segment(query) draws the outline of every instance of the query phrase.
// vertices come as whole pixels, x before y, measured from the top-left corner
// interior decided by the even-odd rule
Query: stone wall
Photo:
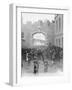
[[[54,36],[55,26],[54,22],[50,23],[48,20],[43,22],[39,20],[40,21],[32,23],[30,22],[25,23],[27,24],[22,24],[22,28],[21,31],[24,32],[24,40],[26,41],[22,42],[22,47],[26,47],[24,46],[28,47],[32,47],[33,43],[32,45],[32,34],[36,32],[39,32],[39,30],[38,26],[40,26],[40,31],[46,34],[48,44],[49,43],[55,44],[54,43]]]

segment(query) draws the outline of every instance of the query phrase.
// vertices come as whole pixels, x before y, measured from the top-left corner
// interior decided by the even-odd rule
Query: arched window
[[[45,45],[46,39],[46,37],[44,33],[38,32],[36,33],[34,33],[33,36],[33,45],[36,46],[40,46]]]
[[[42,33],[37,33],[33,35],[34,40],[35,39],[42,40],[46,40],[46,38],[44,34]]]

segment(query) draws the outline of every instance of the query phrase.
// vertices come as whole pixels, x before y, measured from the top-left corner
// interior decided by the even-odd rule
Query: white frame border
[[[15,4],[11,4],[10,7],[10,65],[9,63],[10,67],[10,73],[9,71],[10,75],[10,77],[9,81],[10,79],[10,84],[13,85],[17,85],[28,84],[37,83],[35,84],[39,83],[43,83],[41,82],[48,83],[55,83],[62,82],[60,83],[64,82],[68,82],[69,80],[69,68],[67,68],[67,64],[64,64],[64,75],[60,76],[56,76],[52,77],[53,76],[46,77],[48,76],[39,77],[41,76],[37,77],[38,76],[34,77],[35,76],[30,77],[26,77],[26,76],[23,78],[21,78],[21,66],[20,68],[21,64],[21,53],[20,49],[21,45],[20,42],[21,44],[21,12],[27,12],[28,9],[30,11],[31,9],[31,12],[36,12],[36,9],[40,14],[40,12],[47,13],[47,12],[50,13],[64,14],[64,26],[67,26],[63,28],[65,29],[64,30],[63,34],[64,33],[66,32],[64,31],[68,29],[68,22],[67,24],[69,13],[68,9],[63,9],[57,8],[59,9],[55,8],[51,8],[35,7],[25,7],[22,5]],[[64,61],[69,64],[67,60],[65,61],[66,58],[64,56]],[[64,39],[66,37],[64,34]],[[65,42],[64,43],[65,45]]]

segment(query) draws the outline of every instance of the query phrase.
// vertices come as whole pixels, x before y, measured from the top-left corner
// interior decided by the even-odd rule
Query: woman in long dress
[[[39,66],[38,61],[34,61],[34,74],[38,73]]]

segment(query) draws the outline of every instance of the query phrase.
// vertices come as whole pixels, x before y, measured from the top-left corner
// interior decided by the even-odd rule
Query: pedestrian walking
[[[38,73],[39,66],[38,61],[34,61],[34,74]]]
[[[44,72],[48,72],[48,61],[44,61]]]

